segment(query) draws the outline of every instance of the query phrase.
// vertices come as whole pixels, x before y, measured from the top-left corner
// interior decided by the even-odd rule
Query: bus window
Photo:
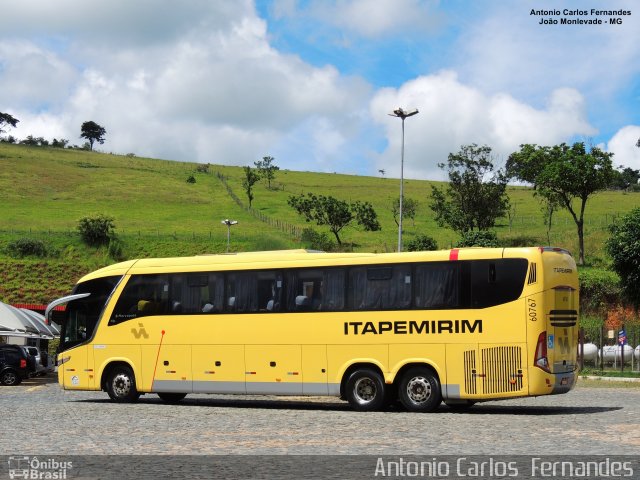
[[[273,271],[249,271],[229,274],[227,278],[226,311],[242,313],[259,312],[268,312],[279,311],[280,307],[282,286],[282,277],[280,273]]]
[[[519,298],[523,290],[528,266],[528,260],[513,258],[511,259],[475,260],[470,262],[471,298],[471,308],[485,308],[510,302]]]
[[[224,300],[224,278],[222,274],[210,273],[192,273],[176,274],[171,276],[171,314],[219,313],[223,310]]]
[[[89,340],[93,335],[96,326],[101,316],[105,305],[113,290],[122,277],[117,276],[111,276],[88,281],[79,284],[73,289],[73,294],[90,293],[89,296],[69,302],[65,311],[65,318],[62,323],[61,342],[60,348],[63,349],[69,348]]]
[[[367,267],[356,267],[349,270],[348,304],[350,309],[354,310],[385,309],[402,309],[409,308],[411,304],[411,265],[399,265],[391,266]]]
[[[135,275],[130,278],[121,295],[114,309],[109,325],[117,324],[127,320],[148,316],[168,314],[171,310],[169,303],[169,279],[167,274],[160,275]]]
[[[311,269],[309,270],[292,270],[287,273],[287,311],[316,311],[321,309],[322,305],[322,292],[323,274],[322,270]]]
[[[333,268],[329,269],[306,269],[288,270],[286,278],[287,289],[286,294],[288,311],[339,311],[344,310],[345,284],[345,270],[341,268]]]
[[[450,262],[444,263],[437,263],[426,263],[417,265],[415,271],[415,294],[414,307],[420,309],[433,309],[456,308],[461,307],[460,294],[460,269],[459,264]]]

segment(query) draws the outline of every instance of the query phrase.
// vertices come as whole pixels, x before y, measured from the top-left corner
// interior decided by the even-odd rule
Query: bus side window
[[[434,309],[456,308],[460,306],[460,268],[457,263],[447,262],[442,263],[436,262],[416,265],[415,272],[415,293],[414,304],[415,308]]]
[[[130,278],[115,306],[110,320],[109,325],[117,324],[129,320],[141,317],[166,314],[170,311],[169,306],[169,284],[167,275],[164,274],[160,275],[135,275]]]
[[[317,311],[322,309],[323,301],[323,276],[321,270],[311,269],[303,269],[287,271],[286,282],[286,299],[288,311]]]
[[[471,287],[471,308],[485,308],[510,302],[520,297],[524,286],[528,263],[527,259],[509,258],[508,259],[486,260],[479,260],[471,261],[470,273]]]

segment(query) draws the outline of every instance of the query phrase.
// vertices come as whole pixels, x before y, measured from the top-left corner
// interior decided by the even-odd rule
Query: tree
[[[258,170],[261,177],[267,180],[268,184],[268,188],[271,189],[271,181],[275,179],[275,172],[279,170],[279,167],[274,164],[275,159],[270,156],[266,156],[260,161],[254,162],[254,164]]]
[[[107,132],[103,127],[92,121],[87,121],[82,124],[81,129],[81,133],[80,138],[84,138],[88,141],[90,146],[90,150],[93,150],[94,141],[100,144],[104,144],[104,137]]]
[[[379,231],[381,227],[377,219],[377,214],[370,203],[357,201],[351,203],[328,196],[307,193],[289,197],[288,204],[304,217],[307,222],[315,221],[317,225],[326,225],[334,235],[338,244],[343,245],[339,235],[342,229],[350,225],[354,222],[363,227],[365,231]]]
[[[415,226],[415,218],[418,205],[417,201],[413,199],[408,197],[403,197],[403,218],[410,218]],[[400,198],[398,197],[394,199],[391,209],[395,223],[399,227],[399,210]]]
[[[618,170],[613,170],[612,174],[612,178],[611,182],[610,187],[623,190],[629,189],[633,185],[637,185],[640,178],[640,170],[636,170],[629,167],[624,167],[620,166]]]
[[[386,171],[384,169],[380,169],[377,171],[381,174],[382,178],[384,178]]]
[[[448,227],[459,233],[463,233],[475,230],[483,231],[494,227],[497,219],[505,215],[509,206],[509,200],[506,192],[507,176],[500,170],[494,171],[494,166],[491,160],[491,148],[487,146],[480,146],[474,144],[465,146],[456,154],[449,154],[447,165],[440,163],[439,167],[448,170],[449,183],[446,190],[433,186],[432,190],[430,207],[435,214],[435,219],[440,226]]]
[[[610,238],[606,241],[605,246],[607,252],[612,259],[612,268],[619,275],[623,293],[630,303],[637,307],[640,306],[640,208],[636,208],[626,215],[618,222],[610,226]]]
[[[58,140],[59,139],[54,138],[51,145],[55,148],[65,148],[69,141],[66,139],[62,138]]]
[[[556,211],[562,207],[561,199],[557,196],[553,195],[548,195],[550,196],[542,197],[542,207],[541,207],[544,217],[544,223],[546,227],[546,233],[547,237],[548,245],[552,245],[551,244],[550,234],[552,226],[553,216]]]
[[[7,113],[0,112],[0,134],[1,134],[7,131],[5,127],[9,126],[15,128],[17,124],[19,121],[11,115]]]
[[[243,187],[247,196],[249,203],[249,208],[251,208],[254,197],[253,192],[253,186],[260,180],[260,176],[249,166],[245,166],[244,168],[245,177],[242,182]]]
[[[521,145],[521,149],[510,156],[507,163],[507,170],[510,176],[519,180],[533,184],[537,195],[556,201],[569,211],[577,227],[579,247],[579,264],[583,266],[585,257],[584,246],[584,218],[587,201],[594,194],[610,185],[613,172],[612,159],[613,154],[602,151],[597,147],[591,147],[589,152],[581,141],[570,146],[566,144],[551,146]]]

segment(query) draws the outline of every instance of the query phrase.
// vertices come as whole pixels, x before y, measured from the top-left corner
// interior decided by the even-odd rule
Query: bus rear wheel
[[[179,403],[179,402],[185,398],[187,394],[185,393],[178,393],[160,392],[162,393],[157,393],[157,394],[162,401],[166,403],[173,404]]]
[[[440,384],[436,374],[431,369],[424,367],[415,367],[408,370],[402,377],[399,384],[399,397],[402,404],[406,410],[413,412],[431,412],[437,409],[442,400],[441,393]]]
[[[371,411],[380,410],[385,404],[385,385],[383,379],[379,373],[371,369],[360,369],[353,372],[349,377],[346,383],[346,397],[349,403],[355,410],[362,411]]]
[[[137,401],[140,395],[136,388],[135,377],[132,370],[126,366],[117,366],[112,369],[107,378],[106,387],[107,392],[112,401],[120,403],[131,403]]]

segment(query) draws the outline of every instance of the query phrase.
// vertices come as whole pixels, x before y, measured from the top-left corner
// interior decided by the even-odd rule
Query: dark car
[[[14,345],[0,345],[0,384],[12,386],[20,384],[22,380],[30,377],[29,359],[30,357],[23,347]]]

